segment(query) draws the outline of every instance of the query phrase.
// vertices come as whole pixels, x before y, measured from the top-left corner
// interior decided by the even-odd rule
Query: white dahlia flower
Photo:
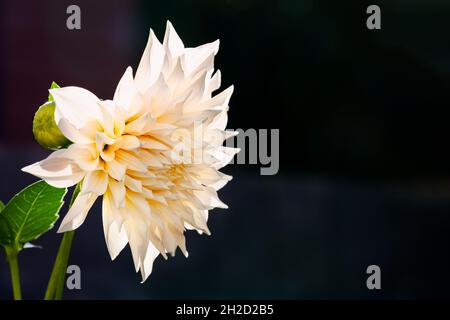
[[[81,191],[59,227],[59,232],[74,230],[82,224],[93,204],[99,196],[103,196],[102,214],[105,239],[113,260],[129,242],[136,270],[140,270],[144,282],[151,272],[154,259],[160,254],[167,258],[168,253],[173,255],[178,246],[187,257],[184,233],[185,229],[192,229],[209,234],[207,225],[208,211],[216,207],[227,208],[218,198],[217,193],[231,178],[217,170],[227,165],[239,150],[222,146],[224,141],[235,133],[226,130],[228,105],[233,86],[213,96],[213,92],[220,87],[221,76],[219,71],[214,72],[214,57],[218,51],[219,41],[187,49],[168,21],[165,36],[162,45],[151,30],[147,44],[134,78],[129,66],[118,84],[113,100],[102,100],[87,90],[77,87],[66,87],[49,90],[56,104],[55,122],[65,137],[73,143],[69,147],[53,152],[48,158],[22,169],[57,187],[70,187],[82,181]]]

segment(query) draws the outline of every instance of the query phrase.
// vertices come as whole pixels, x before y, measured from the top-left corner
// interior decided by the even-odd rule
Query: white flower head
[[[102,215],[105,239],[113,260],[129,242],[136,270],[140,270],[144,282],[151,272],[154,259],[160,254],[166,257],[175,253],[178,246],[187,257],[184,233],[185,229],[194,229],[201,233],[210,233],[207,226],[208,211],[216,207],[227,208],[218,198],[217,193],[232,177],[217,171],[228,163],[239,150],[223,146],[224,140],[235,133],[226,130],[228,105],[233,86],[213,96],[213,92],[219,88],[221,80],[219,71],[214,72],[214,57],[218,51],[219,41],[192,48],[186,48],[171,24],[167,22],[166,32],[162,45],[152,31],[134,78],[129,66],[119,82],[112,100],[102,100],[87,90],[77,87],[66,87],[50,90],[56,104],[55,119],[57,125],[66,138],[73,142],[68,148],[55,151],[46,159],[26,167],[22,170],[41,178],[54,187],[70,187],[82,181],[81,191],[59,227],[59,232],[74,230],[82,224],[96,199],[102,195]]]

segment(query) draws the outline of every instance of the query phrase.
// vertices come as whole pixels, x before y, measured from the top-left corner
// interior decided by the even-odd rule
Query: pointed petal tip
[[[112,261],[113,261],[118,257],[119,253],[113,254],[110,253],[111,262]],[[109,249],[108,251],[110,251]]]
[[[127,73],[131,73],[132,75],[133,71],[133,68],[130,66],[127,67],[125,72]]]
[[[150,274],[150,273],[148,274],[144,273],[146,272],[141,269],[141,273],[142,279],[140,282],[142,285],[147,280]]]
[[[68,224],[61,224],[57,231],[57,233],[64,233],[68,231],[70,231],[67,225]]]

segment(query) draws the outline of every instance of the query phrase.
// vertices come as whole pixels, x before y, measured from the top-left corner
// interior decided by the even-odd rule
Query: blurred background
[[[51,82],[88,88],[102,98],[111,98],[117,83],[127,66],[137,67],[151,26],[162,41],[166,20],[170,20],[187,46],[195,46],[218,39],[222,42],[215,66],[222,70],[223,88],[235,84],[229,116],[229,128],[280,128],[280,172],[273,176],[260,176],[259,165],[231,165],[224,170],[235,178],[221,191],[221,198],[231,209],[213,211],[208,222],[213,236],[201,236],[193,232],[187,232],[188,260],[179,253],[167,261],[159,257],[147,282],[140,284],[140,275],[135,273],[128,247],[113,263],[109,258],[104,240],[98,203],[76,235],[70,263],[81,266],[82,290],[66,290],[65,299],[184,299],[188,298],[367,299],[450,298],[450,154],[448,150],[450,129],[450,3],[444,0],[336,1],[331,0],[115,1],[37,1],[0,1],[0,198],[5,201],[36,178],[19,171],[23,167],[50,154],[34,142],[31,129],[34,112],[46,99]],[[20,256],[24,298],[42,299],[60,237],[53,229],[36,241],[43,248],[24,250]],[[381,6],[381,30],[366,29],[366,9],[371,3]],[[76,3],[81,9],[81,30],[68,31],[66,7]],[[366,268],[373,263],[381,268],[381,290],[368,290]],[[12,296],[6,260],[0,258],[0,298]]]

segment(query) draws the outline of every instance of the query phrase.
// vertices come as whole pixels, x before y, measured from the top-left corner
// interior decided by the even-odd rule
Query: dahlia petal
[[[114,179],[109,179],[108,187],[112,197],[115,206],[119,208],[124,206],[125,202],[126,189],[123,181],[117,181]]]
[[[102,121],[101,123],[105,133],[110,137],[114,136],[114,127],[115,123],[114,118],[115,108],[115,104],[113,101],[109,100],[101,101],[99,105],[102,115]]]
[[[184,45],[182,41],[178,35],[170,21],[167,21],[166,26],[166,30],[163,42],[163,45],[166,50],[170,55],[171,58],[174,59],[181,55],[183,53],[184,49]]]
[[[213,156],[219,161],[211,166],[215,168],[215,169],[219,169],[225,166],[229,163],[230,163],[233,158],[236,154],[240,152],[240,148],[223,147],[219,147],[218,149],[213,152]]]
[[[187,113],[193,112],[197,112],[205,110],[228,111],[228,105],[232,94],[234,90],[234,86],[227,87],[228,88],[211,98],[199,103],[190,103],[186,105],[184,111]]]
[[[105,171],[101,170],[94,170],[96,171],[92,171],[87,174],[85,179],[83,182],[81,193],[93,193],[97,195],[102,195],[106,192],[108,184],[108,175]]]
[[[228,116],[227,112],[223,111],[222,111],[214,117],[211,123],[209,124],[208,129],[214,129],[225,130],[228,120]]]
[[[169,150],[169,146],[163,143],[148,136],[140,136],[139,138],[142,148],[154,150]]]
[[[208,82],[208,92],[211,93],[216,90],[220,88],[221,82],[221,74],[220,70],[217,70],[212,77]]]
[[[124,228],[123,228],[119,231],[118,227],[116,223],[111,223],[113,224],[110,224],[108,233],[107,244],[108,251],[112,260],[114,260],[120,253],[128,243],[128,240],[126,232]]]
[[[102,216],[105,239],[107,245],[108,251],[112,260],[114,260],[127,244],[128,240],[126,232],[124,228],[119,229],[119,228],[115,221],[115,216],[120,214],[115,206],[111,196],[108,192],[104,196],[103,201]]]
[[[73,186],[83,179],[85,174],[74,162],[69,159],[61,157],[59,156],[64,154],[63,150],[59,150],[50,155],[49,157],[41,161],[22,168],[22,171],[29,173],[42,179],[52,186],[59,188],[63,188]]]
[[[142,282],[141,283],[145,282],[148,277],[151,273],[153,268],[153,263],[160,253],[158,249],[156,249],[154,245],[150,242],[149,242],[145,256],[145,258],[141,267]]]
[[[217,193],[214,189],[210,188],[206,188],[208,189],[200,190],[194,190],[193,192],[196,197],[202,202],[202,204],[210,208],[210,209],[215,208],[221,208],[226,209],[229,207],[221,201],[218,197]]]
[[[205,185],[213,188],[216,190],[218,190],[223,187],[226,183],[232,179],[232,177],[228,175],[222,173],[213,168],[205,166],[204,165],[202,169],[199,168],[197,173],[198,175],[196,179],[201,183]]]
[[[95,152],[93,145],[71,144],[68,149],[64,150],[64,157],[68,158],[78,165],[82,170],[87,171],[91,171],[97,168],[99,161],[98,157]]]
[[[57,232],[60,233],[77,229],[85,220],[90,209],[98,197],[98,195],[94,193],[86,193],[82,194],[80,193],[76,198],[74,202],[66,215],[63,220]]]
[[[67,120],[73,125],[78,128],[82,127],[87,123],[94,120],[102,120],[102,115],[98,104],[100,101],[94,94],[87,90],[79,87],[70,86],[68,87],[58,88],[49,90],[55,101],[58,116]],[[55,119],[58,124],[60,119]]]
[[[106,170],[111,177],[119,181],[123,179],[125,175],[126,170],[126,166],[118,161],[117,160],[113,160],[109,162],[106,162],[105,167]]]
[[[150,113],[147,113],[134,120],[130,122],[125,125],[125,133],[136,135],[140,135],[145,133],[145,129],[148,124],[154,122],[154,121]]]
[[[148,241],[139,229],[138,223],[140,222],[136,219],[134,220],[128,219],[130,220],[125,221],[123,227],[125,228],[127,235],[131,251],[136,272],[140,269],[142,263],[145,257],[147,249]],[[130,207],[131,214],[135,213]]]
[[[143,103],[141,95],[138,90],[135,84],[132,73],[132,68],[128,67],[125,72],[120,81],[116,89],[114,96],[113,101],[124,110],[126,115],[130,117],[134,115],[139,112],[142,107]]]
[[[75,143],[82,144],[89,144],[95,142],[94,138],[95,136],[85,128],[78,129],[73,125],[66,119],[65,118],[61,118],[56,122],[58,127],[66,138]]]
[[[124,183],[125,181],[125,186],[131,190],[138,193],[142,192],[142,184],[140,180],[134,179],[127,175],[125,177]]]
[[[147,90],[158,78],[162,69],[165,57],[165,51],[163,46],[156,37],[153,31],[154,30],[150,30],[148,41],[142,57],[136,72],[135,78],[135,82],[136,86],[141,93],[145,93]]]
[[[139,156],[142,161],[146,166],[162,168],[163,166],[163,164],[159,158],[156,153],[148,151],[149,150],[140,150],[139,155]]]
[[[140,171],[145,172],[147,171],[147,167],[139,160],[140,159],[131,153],[132,152],[122,150],[118,150],[117,152],[116,150],[116,160],[122,165],[132,170]]]
[[[120,148],[127,150],[131,150],[139,148],[141,145],[139,138],[135,136],[131,135],[123,135],[120,140]]]
[[[144,221],[149,218],[150,212],[150,208],[145,198],[142,194],[134,192],[133,192],[129,190],[126,193],[126,207],[131,213],[135,212],[135,218],[137,217],[141,217]],[[145,231],[145,223],[140,225]]]
[[[181,64],[185,74],[188,76],[202,68],[208,69],[212,67],[211,62],[212,58],[217,54],[219,47],[220,40],[216,40],[216,41],[193,48],[186,48],[182,57],[181,58]]]
[[[187,212],[190,217],[187,219],[185,219],[188,224],[188,228],[189,228],[189,224],[193,229],[195,229],[200,232],[200,231],[205,233],[208,235],[212,234],[211,233],[207,225],[208,214],[208,210],[202,210],[198,209],[191,204],[186,202],[182,204],[183,209],[179,211],[182,212]]]
[[[115,143],[116,141],[116,139],[111,138],[104,133],[103,132],[99,132],[97,133],[96,134],[96,145],[97,149],[99,152],[103,150],[106,144],[109,145],[111,145]]]

